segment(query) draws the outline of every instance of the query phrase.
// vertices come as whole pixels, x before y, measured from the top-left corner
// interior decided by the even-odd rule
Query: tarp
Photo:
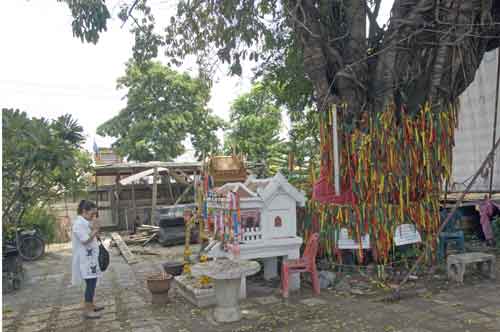
[[[496,107],[495,100],[497,83],[498,49],[493,51],[486,53],[473,81],[460,97],[459,126],[455,134],[455,146],[453,152],[453,164],[452,175],[449,188],[450,191],[463,191],[479,168],[492,147],[494,116]],[[476,181],[470,191],[485,192],[489,190],[489,172],[485,172]],[[500,192],[500,151],[496,151],[493,184],[493,192]],[[498,115],[496,140],[500,137],[500,113]]]
[[[121,185],[128,185],[138,181],[139,180],[143,178],[154,174],[155,170],[154,168],[147,170],[134,174],[119,181]],[[167,168],[158,167],[158,173],[163,172],[168,172]]]

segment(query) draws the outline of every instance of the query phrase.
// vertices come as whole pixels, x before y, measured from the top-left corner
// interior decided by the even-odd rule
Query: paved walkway
[[[403,332],[450,331],[500,331],[500,282],[483,279],[468,281],[465,286],[443,283],[445,287],[440,291],[430,291],[421,287],[418,295],[405,298],[394,304],[381,302],[379,298],[339,293],[331,290],[324,290],[320,297],[312,297],[310,289],[306,288],[298,294],[294,294],[285,302],[274,289],[249,299],[242,304],[244,319],[238,323],[221,325],[214,322],[208,309],[201,310],[192,306],[172,291],[170,304],[155,307],[150,304],[150,296],[144,286],[144,274],[159,268],[158,260],[165,259],[146,255],[144,261],[129,267],[120,256],[112,253],[112,264],[99,284],[97,292],[97,303],[105,305],[103,318],[91,321],[82,319],[80,309],[83,291],[81,287],[70,287],[70,271],[71,251],[66,246],[51,250],[41,261],[27,264],[28,280],[23,289],[3,296],[3,331],[86,331],[150,331],[154,332],[221,331],[308,331],[377,331],[384,332],[399,331]]]

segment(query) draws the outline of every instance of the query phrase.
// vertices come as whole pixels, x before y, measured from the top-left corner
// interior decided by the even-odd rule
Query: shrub
[[[29,210],[23,217],[22,224],[22,228],[29,229],[33,229],[37,228],[42,234],[47,244],[53,243],[56,237],[57,227],[56,221],[56,217],[52,214],[48,212],[45,208],[39,207],[34,207]]]

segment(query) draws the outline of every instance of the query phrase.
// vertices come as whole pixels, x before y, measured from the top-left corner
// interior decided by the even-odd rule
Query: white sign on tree
[[[354,240],[349,237],[348,232],[346,228],[341,228],[339,233],[338,236],[338,240],[337,244],[339,249],[359,249],[360,247],[363,249],[369,249],[370,247],[370,239],[369,234],[367,234],[361,237],[361,247],[359,243],[360,242],[358,242]]]
[[[421,242],[421,237],[419,233],[416,229],[415,225],[411,224],[404,224],[397,226],[396,230],[394,234],[394,239],[396,246],[398,246],[415,243]]]

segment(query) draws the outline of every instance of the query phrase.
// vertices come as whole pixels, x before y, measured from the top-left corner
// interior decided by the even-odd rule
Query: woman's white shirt
[[[84,242],[88,241],[91,235],[92,230],[89,221],[79,215],[73,222],[72,229],[72,252],[73,256],[72,263],[72,285],[79,285],[83,279],[98,278],[102,275],[98,263],[98,258],[99,246],[96,238],[93,238],[91,242],[85,245]]]

